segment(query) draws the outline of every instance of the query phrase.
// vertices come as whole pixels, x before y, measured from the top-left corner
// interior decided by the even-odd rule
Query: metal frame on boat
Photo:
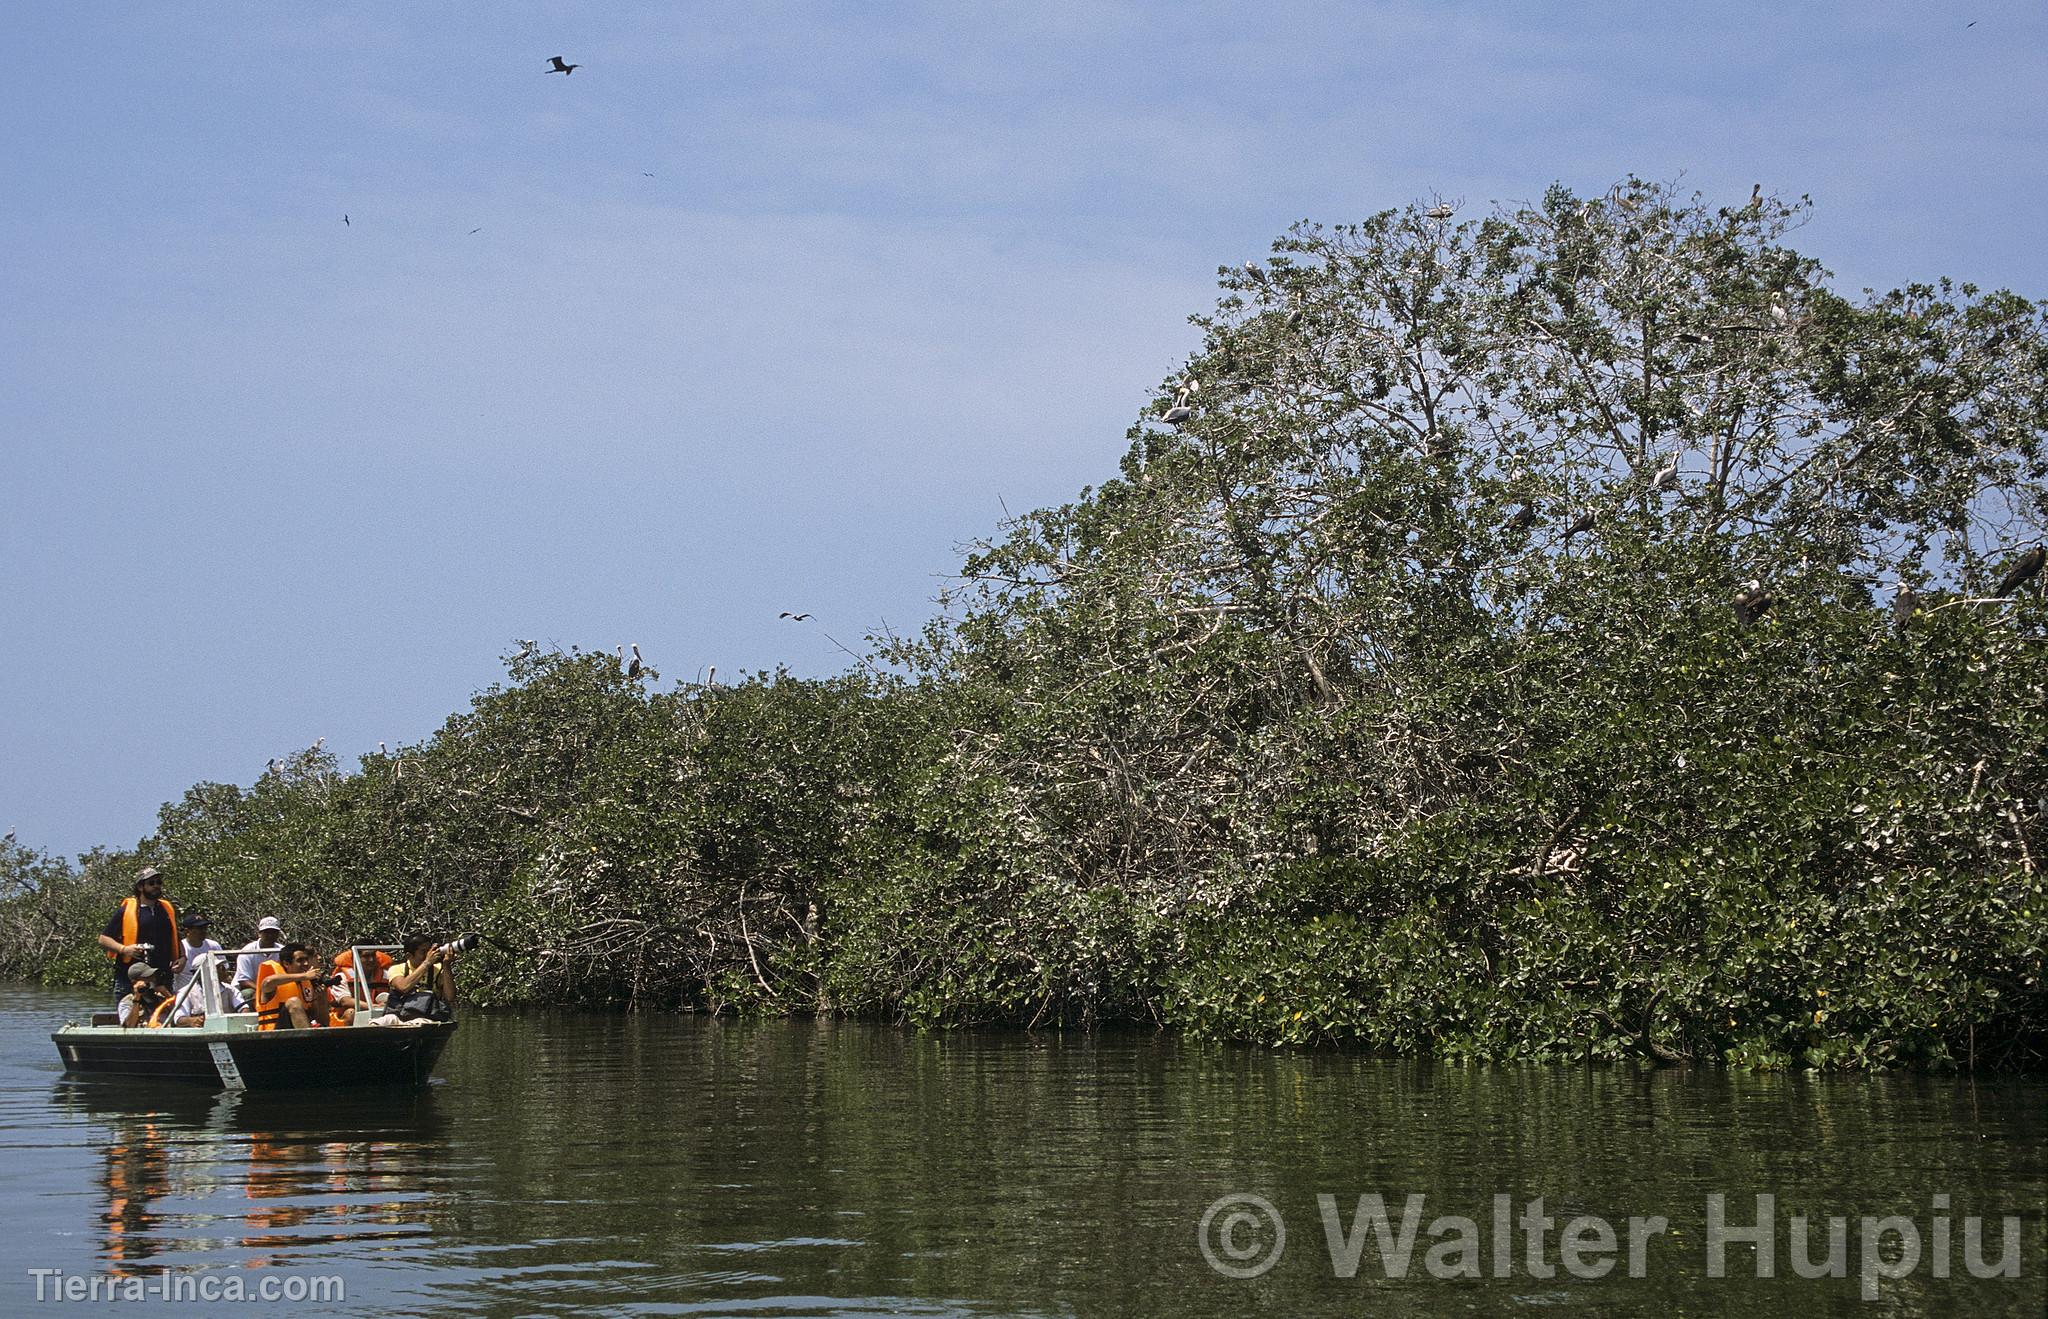
[[[163,1080],[236,1090],[372,1085],[423,1085],[456,1028],[455,1022],[413,1022],[382,1024],[371,1003],[369,969],[376,953],[403,951],[389,945],[356,945],[351,970],[358,1007],[351,1025],[260,1031],[255,1011],[240,1012],[224,995],[218,968],[226,953],[202,952],[184,998],[196,985],[205,1021],[199,1026],[127,1027],[117,1025],[113,1013],[95,1013],[90,1024],[69,1024],[51,1034],[68,1071],[77,1075]]]

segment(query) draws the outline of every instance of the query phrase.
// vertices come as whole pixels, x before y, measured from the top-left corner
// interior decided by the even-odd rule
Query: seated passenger
[[[432,936],[415,932],[404,939],[405,960],[392,964],[388,973],[390,989],[385,1005],[389,1014],[404,1020],[452,1020],[455,991],[449,965],[452,955],[447,946],[437,944]]]
[[[312,1028],[316,1020],[310,1008],[309,988],[313,983],[325,979],[326,972],[318,969],[312,952],[305,944],[293,942],[283,946],[281,960],[264,961],[258,969],[254,987],[259,1031]],[[324,1006],[317,1020],[324,1025],[326,1017]]]
[[[364,970],[369,1002],[363,1006],[374,1006],[381,1002],[389,990],[388,974],[394,960],[389,953],[378,950],[371,950],[365,960]],[[342,950],[334,959],[334,972],[344,977],[343,986],[352,1000],[357,996],[360,989],[355,973],[355,951],[352,947]]]
[[[122,1027],[138,1027],[148,1025],[150,1017],[169,996],[157,978],[155,968],[145,961],[137,961],[129,966],[127,973],[130,983],[130,992],[120,1000],[117,1008],[118,1022]]]

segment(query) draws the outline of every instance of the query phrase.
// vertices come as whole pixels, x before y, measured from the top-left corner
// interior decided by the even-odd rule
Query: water
[[[1790,1078],[1715,1072],[1460,1068],[1329,1054],[1199,1046],[1158,1035],[916,1034],[882,1025],[529,1013],[468,1018],[426,1093],[214,1096],[64,1079],[47,1031],[98,997],[11,987],[0,1011],[0,1315],[35,1309],[36,1268],[104,1287],[123,1277],[256,1286],[338,1278],[346,1299],[279,1308],[341,1313],[871,1314],[1216,1315],[1586,1313],[1777,1315],[2048,1314],[2048,1079]],[[1520,1214],[1533,1196],[1556,1221],[1592,1214],[1612,1223],[1620,1246],[1606,1278],[1572,1277],[1552,1227],[1532,1277],[1518,1227],[1507,1277],[1493,1277],[1493,1196]],[[1399,1216],[1409,1193],[1426,1197],[1408,1277],[1391,1278],[1371,1247],[1353,1278],[1336,1278],[1316,1196],[1336,1196],[1341,1241],[1360,1193],[1379,1191]],[[1279,1263],[1254,1279],[1226,1278],[1207,1263],[1196,1236],[1205,1208],[1232,1192],[1264,1196],[1288,1225]],[[1758,1191],[1777,1195],[1774,1279],[1759,1279],[1752,1248],[1730,1248],[1727,1278],[1706,1277],[1705,1197],[1725,1193],[1730,1222],[1751,1223]],[[1859,1300],[1859,1218],[1906,1214],[1923,1240],[1920,1266]],[[1791,1277],[1786,1222],[1796,1212],[1849,1217],[1845,1279]],[[2020,1278],[1970,1279],[1962,1253],[1964,1216],[1989,1216],[1987,1253],[1998,1260],[2002,1215],[2020,1215]],[[1425,1260],[1439,1215],[1475,1220],[1481,1279],[1433,1277]],[[1271,1245],[1271,1232],[1236,1205],[1211,1217],[1211,1255],[1232,1268]],[[1672,1230],[1644,1237],[1642,1277],[1626,1277],[1628,1216],[1666,1215]],[[1933,1276],[1932,1235],[1936,1218],[1951,1218],[1948,1278]]]

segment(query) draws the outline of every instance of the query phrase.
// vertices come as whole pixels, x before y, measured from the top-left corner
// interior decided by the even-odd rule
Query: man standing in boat
[[[130,897],[121,902],[99,936],[99,943],[114,960],[114,979],[117,998],[126,998],[132,990],[129,968],[139,963],[150,965],[165,984],[183,963],[175,906],[162,897],[163,883],[161,872],[147,865],[136,876]]]

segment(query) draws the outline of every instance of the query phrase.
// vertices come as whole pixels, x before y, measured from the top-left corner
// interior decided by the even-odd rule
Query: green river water
[[[45,1312],[66,1287],[101,1298],[144,1287],[260,1298],[242,1305],[193,1301],[188,1312],[404,1314],[1056,1315],[1101,1316],[1538,1314],[2046,1315],[2048,1303],[2048,1078],[1815,1077],[1698,1070],[1491,1068],[1193,1044],[1164,1034],[918,1033],[886,1025],[543,1013],[472,1014],[425,1092],[220,1095],[65,1078],[48,1031],[100,1004],[96,995],[15,987],[0,1000],[0,1314]],[[1759,1194],[1771,1195],[1771,1247],[1730,1239],[1712,1277],[1708,1202],[1721,1195],[1731,1228],[1756,1224]],[[1796,1276],[1793,1216],[1806,1215],[1811,1256],[1826,1267],[1830,1216],[1844,1219],[1843,1277]],[[1356,1211],[1369,1193],[1388,1204],[1387,1249]]]

